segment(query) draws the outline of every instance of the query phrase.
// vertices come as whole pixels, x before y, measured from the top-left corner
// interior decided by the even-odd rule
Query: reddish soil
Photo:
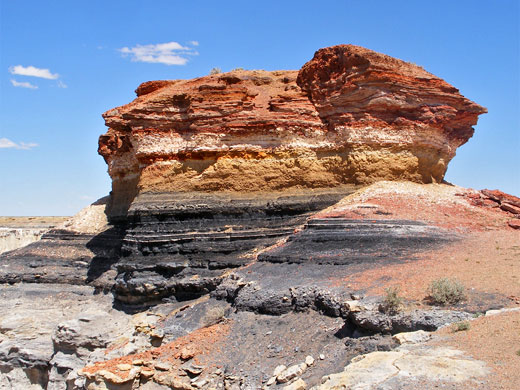
[[[102,370],[108,371],[118,376],[123,379],[128,376],[129,370],[123,371],[117,367],[121,364],[131,364],[138,360],[142,361],[144,366],[152,370],[159,361],[168,363],[171,370],[178,369],[183,362],[192,359],[195,364],[199,364],[199,358],[212,352],[218,347],[218,342],[222,340],[228,334],[231,325],[230,321],[199,329],[170,343],[161,346],[141,353],[130,355],[106,361],[98,362],[84,368],[82,372],[93,374]]]
[[[407,219],[421,221],[457,233],[461,239],[440,249],[419,254],[416,259],[401,263],[390,264],[381,268],[362,271],[341,280],[334,279],[333,284],[344,283],[364,291],[371,295],[383,295],[386,287],[399,286],[401,296],[420,305],[425,304],[428,286],[432,280],[444,277],[456,279],[466,287],[467,300],[461,305],[466,310],[477,310],[479,306],[485,308],[490,305],[516,307],[520,306],[520,231],[512,228],[519,219],[507,204],[516,205],[518,198],[495,191],[476,191],[460,189],[451,189],[447,186],[434,186],[425,191],[406,183],[381,184],[359,196],[348,199],[325,211],[319,216],[365,219]],[[486,390],[510,390],[519,388],[520,378],[520,312],[516,311],[493,316],[481,317],[470,323],[470,330],[454,332],[452,328],[446,328],[436,332],[442,337],[434,339],[431,344],[440,344],[462,350],[474,358],[486,362],[493,372],[486,380]],[[475,389],[475,383],[464,383],[456,388]]]
[[[518,389],[520,382],[520,330],[520,311],[515,311],[487,317],[482,317],[470,322],[470,329],[466,331],[453,332],[453,328],[445,328],[437,332],[442,337],[431,342],[434,345],[450,346],[463,351],[476,359],[486,362],[493,372],[487,379],[487,390],[509,390]]]
[[[355,288],[366,290],[368,294],[379,295],[384,293],[385,288],[392,286],[399,286],[401,295],[407,299],[422,301],[427,295],[428,286],[432,280],[447,277],[457,279],[466,287],[469,304],[478,303],[480,293],[485,293],[507,297],[512,305],[520,305],[520,231],[505,230],[499,232],[474,232],[467,238],[441,249],[422,254],[419,259],[397,264],[391,264],[383,268],[371,269],[352,275],[343,281]]]
[[[319,217],[336,217],[371,220],[392,219],[403,219],[420,221],[456,233],[461,239],[440,249],[418,254],[415,259],[402,263],[391,263],[383,267],[361,271],[341,280],[334,280],[333,284],[344,283],[373,295],[384,294],[385,288],[399,285],[402,297],[415,301],[421,301],[426,297],[428,286],[432,280],[444,277],[455,278],[465,285],[468,297],[468,306],[477,305],[484,292],[491,299],[509,298],[503,303],[520,304],[520,231],[510,228],[507,223],[512,220],[516,220],[514,215],[499,208],[498,203],[479,192],[442,185],[419,186],[411,183],[382,183],[367,189],[365,193],[345,200],[319,214]]]
[[[401,219],[421,221],[446,229],[463,233],[470,231],[484,231],[494,229],[507,229],[508,221],[515,220],[516,216],[499,208],[498,204],[490,200],[479,200],[479,205],[475,204],[473,199],[468,197],[472,193],[461,193],[454,201],[448,202],[444,199],[432,198],[429,193],[427,196],[393,193],[364,197],[362,202],[349,204],[348,207],[334,207],[317,214],[314,218],[339,218],[373,220]]]

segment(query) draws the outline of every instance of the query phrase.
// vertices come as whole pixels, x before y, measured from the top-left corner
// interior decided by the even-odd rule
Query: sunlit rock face
[[[214,192],[241,193],[339,188],[345,185],[363,185],[382,180],[409,180],[422,183],[442,181],[448,163],[455,154],[456,149],[471,137],[478,117],[486,109],[465,98],[452,86],[415,65],[353,45],[340,45],[319,50],[299,71],[236,71],[188,80],[152,81],[140,85],[136,91],[138,96],[132,103],[107,111],[104,116],[109,132],[99,138],[99,153],[106,159],[113,182],[113,215],[124,214],[136,195],[146,193]]]
[[[313,103],[322,121],[331,133],[339,150],[348,150],[354,157],[354,174],[350,180],[363,184],[381,179],[396,180],[409,180],[420,183],[441,182],[449,162],[455,155],[455,151],[473,135],[473,125],[477,124],[478,116],[488,110],[462,96],[455,87],[425,71],[422,67],[353,45],[340,45],[318,50],[313,59],[304,65],[298,75],[297,82]]]

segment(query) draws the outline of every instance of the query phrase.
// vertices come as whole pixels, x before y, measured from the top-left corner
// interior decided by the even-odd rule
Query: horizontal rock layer
[[[257,252],[276,243],[280,239],[289,235],[315,212],[334,203],[354,189],[343,187],[341,191],[310,191],[306,194],[273,193],[255,197],[219,194],[181,193],[140,194],[134,201],[127,215],[126,232],[121,249],[123,256],[117,265],[118,275],[115,286],[116,297],[123,302],[132,303],[152,302],[167,297],[174,297],[179,300],[191,299],[214,290],[221,282],[222,276],[227,270],[243,266],[252,260]]]
[[[120,255],[121,240],[125,232],[119,225],[96,235],[56,229],[51,230],[43,235],[42,239],[18,250],[2,254],[0,261],[2,265],[0,269],[0,283],[51,283],[80,285],[98,280],[96,286],[103,290],[111,288],[113,281],[105,281],[101,276],[110,269],[111,265],[116,262]]]
[[[127,105],[108,110],[104,115],[109,131],[99,139],[99,153],[106,159],[113,182],[113,201],[111,212],[113,216],[123,216],[135,195],[148,192],[247,192],[312,188],[334,188],[348,183],[365,184],[378,180],[409,180],[428,183],[441,181],[456,148],[471,138],[478,117],[485,109],[466,99],[453,87],[415,65],[356,46],[341,45],[320,50],[300,71],[237,71],[189,80],[155,81],[142,84],[137,90],[138,98]]]
[[[272,250],[257,256],[260,261],[297,263],[336,264],[349,264],[367,262],[373,262],[383,258],[390,258],[397,260],[411,257],[414,253],[438,246],[456,239],[457,236],[420,222],[405,220],[385,220],[377,221],[355,220],[339,218],[316,218],[308,221],[304,230],[289,237],[286,243]]]
[[[232,386],[257,387],[265,384],[277,366],[301,364],[311,354],[316,360],[302,375],[309,387],[322,383],[321,377],[338,371],[360,353],[392,350],[397,345],[387,334],[420,329],[431,331],[453,322],[466,321],[474,316],[465,311],[481,312],[508,304],[519,294],[515,284],[483,288],[468,270],[480,267],[487,272],[492,260],[494,274],[514,274],[518,233],[506,225],[518,215],[501,208],[502,204],[517,205],[518,199],[496,191],[473,191],[450,185],[381,182],[351,193],[350,187],[325,191],[311,190],[265,194],[143,193],[134,200],[125,220],[112,225],[99,226],[105,214],[103,204],[90,207],[28,247],[0,255],[0,294],[6,303],[0,317],[0,386],[42,389],[132,386],[167,387],[177,377],[176,388],[194,378],[201,388]],[[427,283],[438,276],[439,268],[457,278],[464,277],[469,300],[444,309],[424,306]],[[381,291],[390,286],[400,286],[405,302],[401,311],[386,312]],[[417,285],[422,292],[419,298],[409,295]],[[474,248],[482,240],[483,254]],[[485,230],[470,241],[467,236]],[[491,256],[503,258],[502,264]]]

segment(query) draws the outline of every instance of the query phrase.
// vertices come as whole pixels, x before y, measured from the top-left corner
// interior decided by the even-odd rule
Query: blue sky
[[[319,48],[342,43],[356,44],[415,63],[459,88],[462,94],[488,108],[489,113],[481,116],[474,137],[459,150],[449,166],[446,179],[458,185],[475,188],[497,188],[520,196],[519,35],[519,2],[515,0],[482,1],[477,0],[395,1],[237,1],[33,1],[1,0],[0,49],[0,215],[70,215],[110,191],[110,182],[103,159],[97,155],[97,139],[106,129],[100,113],[133,100],[135,89],[141,82],[158,79],[183,79],[206,75],[214,66],[226,71],[239,66],[248,69],[299,69]]]

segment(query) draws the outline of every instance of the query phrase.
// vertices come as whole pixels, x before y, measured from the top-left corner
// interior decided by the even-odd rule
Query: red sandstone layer
[[[380,180],[408,180],[425,183],[442,181],[448,164],[458,147],[471,137],[479,114],[486,112],[484,108],[463,97],[457,89],[415,65],[353,45],[342,45],[320,50],[300,71],[237,71],[189,80],[155,81],[144,83],[136,90],[138,97],[131,103],[108,111],[103,115],[109,130],[99,140],[99,153],[106,159],[113,182],[113,195],[127,201],[140,192],[217,191],[256,191],[289,190],[293,188],[329,188],[349,184],[366,184]]]

